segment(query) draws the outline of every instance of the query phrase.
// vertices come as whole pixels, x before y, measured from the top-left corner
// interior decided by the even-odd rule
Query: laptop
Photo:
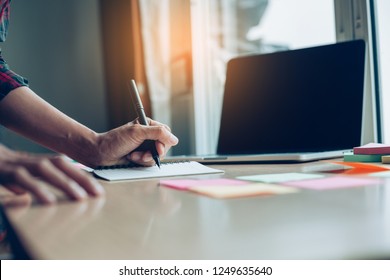
[[[347,151],[361,144],[363,105],[365,57],[365,43],[362,39],[340,43],[267,54],[253,55],[234,58],[228,62],[219,135],[216,155],[190,156],[180,156],[172,158],[192,160],[204,163],[255,162],[301,162],[340,157]]]

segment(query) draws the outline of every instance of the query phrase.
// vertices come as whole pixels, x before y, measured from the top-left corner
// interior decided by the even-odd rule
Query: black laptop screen
[[[365,45],[364,41],[358,40],[336,44],[269,54],[248,56],[233,59],[228,63],[217,153],[222,154],[247,154],[270,153],[303,152],[316,152],[349,149],[360,145],[361,137],[364,83]]]

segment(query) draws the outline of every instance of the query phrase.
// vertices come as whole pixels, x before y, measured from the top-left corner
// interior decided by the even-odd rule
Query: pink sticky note
[[[354,154],[384,154],[382,155],[390,154],[390,146],[385,144],[377,143],[371,143],[358,147],[353,148]]]
[[[283,185],[293,186],[294,187],[311,189],[320,190],[332,189],[343,188],[355,187],[378,184],[380,180],[368,178],[361,178],[346,176],[333,176],[335,177],[330,177],[318,179],[300,181],[296,181],[283,183]]]
[[[186,190],[191,187],[198,186],[210,186],[208,185],[216,186],[220,185],[227,186],[242,185],[249,184],[249,182],[231,179],[204,179],[206,180],[198,179],[200,180],[192,179],[186,179],[182,180],[178,179],[179,180],[162,180],[160,181],[160,185],[162,185],[176,189],[185,190]]]

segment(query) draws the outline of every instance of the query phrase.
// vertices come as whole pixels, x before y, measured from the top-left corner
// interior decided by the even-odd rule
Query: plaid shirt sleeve
[[[11,70],[1,55],[1,50],[0,52],[0,100],[6,96],[12,90],[22,86],[28,86],[28,81]],[[6,38],[8,32],[8,28],[10,7],[10,0],[0,0],[0,42],[4,42]]]
[[[10,1],[12,0],[0,0],[0,42],[4,42],[6,39],[8,31],[9,18],[10,10]]]

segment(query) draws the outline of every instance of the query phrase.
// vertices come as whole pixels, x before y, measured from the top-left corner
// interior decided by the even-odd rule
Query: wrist
[[[90,166],[95,168],[101,166],[107,166],[119,164],[118,160],[115,155],[115,152],[117,148],[113,143],[117,143],[115,137],[109,132],[102,133],[95,133],[95,141],[93,147],[94,152],[90,157],[91,161],[89,165]]]
[[[87,131],[89,132],[83,134],[76,137],[68,136],[66,141],[63,141],[69,146],[64,153],[68,156],[77,161],[85,165],[90,167],[95,168],[101,165],[102,159],[103,158],[100,152],[99,146],[99,138],[100,140],[99,134],[91,130]]]

